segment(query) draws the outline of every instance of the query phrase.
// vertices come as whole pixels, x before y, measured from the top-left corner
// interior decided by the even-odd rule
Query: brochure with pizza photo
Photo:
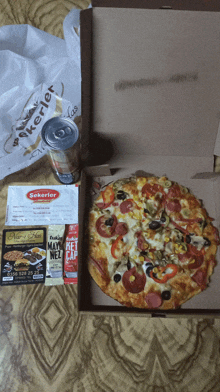
[[[3,230],[2,254],[1,267],[1,286],[14,285],[43,283],[45,283],[46,265],[46,228],[38,227],[28,227],[30,228],[10,229]]]

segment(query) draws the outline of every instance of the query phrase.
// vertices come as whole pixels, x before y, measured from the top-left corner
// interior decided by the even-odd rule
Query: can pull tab
[[[61,139],[66,137],[70,135],[71,133],[72,135],[72,131],[71,128],[67,126],[67,127],[59,129],[55,131],[54,135],[56,139]]]

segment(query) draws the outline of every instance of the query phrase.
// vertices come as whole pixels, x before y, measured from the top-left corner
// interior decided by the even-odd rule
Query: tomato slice
[[[150,277],[155,281],[158,283],[165,283],[170,279],[176,275],[178,271],[178,267],[174,264],[168,264],[164,267],[162,267],[158,266],[157,268],[161,276],[156,276],[158,275],[154,273],[154,270],[151,270],[150,273]],[[171,269],[172,272],[166,273],[166,270],[170,269]]]
[[[122,234],[121,236],[120,234],[115,241],[113,243],[111,248],[111,252],[112,256],[116,259],[118,259],[118,258],[115,252],[118,251],[119,253],[121,249],[120,242],[123,238]]]
[[[115,195],[113,190],[111,186],[107,186],[103,192],[101,192],[103,199],[103,201],[104,203],[109,205],[112,204],[115,198]]]

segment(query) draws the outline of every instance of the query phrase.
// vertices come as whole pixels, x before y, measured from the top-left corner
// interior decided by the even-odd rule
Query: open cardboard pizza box
[[[84,132],[88,132],[88,139],[83,139],[89,146],[95,166],[86,168],[82,174],[79,219],[80,224],[79,247],[79,310],[86,312],[111,312],[111,314],[156,315],[162,316],[205,315],[220,316],[220,256],[219,251],[217,257],[218,263],[207,289],[184,304],[181,309],[172,311],[144,310],[126,308],[104,294],[89,276],[87,268],[87,255],[86,234],[92,177],[98,179],[102,184],[142,172],[157,176],[165,175],[171,180],[176,181],[189,188],[198,198],[202,199],[209,215],[215,218],[214,225],[220,228],[220,176],[214,172],[214,155],[220,155],[220,132],[218,136],[220,112],[220,3],[215,2],[176,0],[166,2],[162,0],[130,1],[94,1],[92,9],[83,11],[81,15],[82,75],[82,120]],[[108,165],[101,165],[107,161]]]

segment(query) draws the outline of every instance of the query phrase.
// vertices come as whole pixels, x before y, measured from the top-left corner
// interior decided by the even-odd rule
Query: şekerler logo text
[[[58,191],[49,189],[39,189],[35,190],[32,190],[27,193],[26,197],[35,203],[49,203],[56,199],[60,196],[60,193]]]

